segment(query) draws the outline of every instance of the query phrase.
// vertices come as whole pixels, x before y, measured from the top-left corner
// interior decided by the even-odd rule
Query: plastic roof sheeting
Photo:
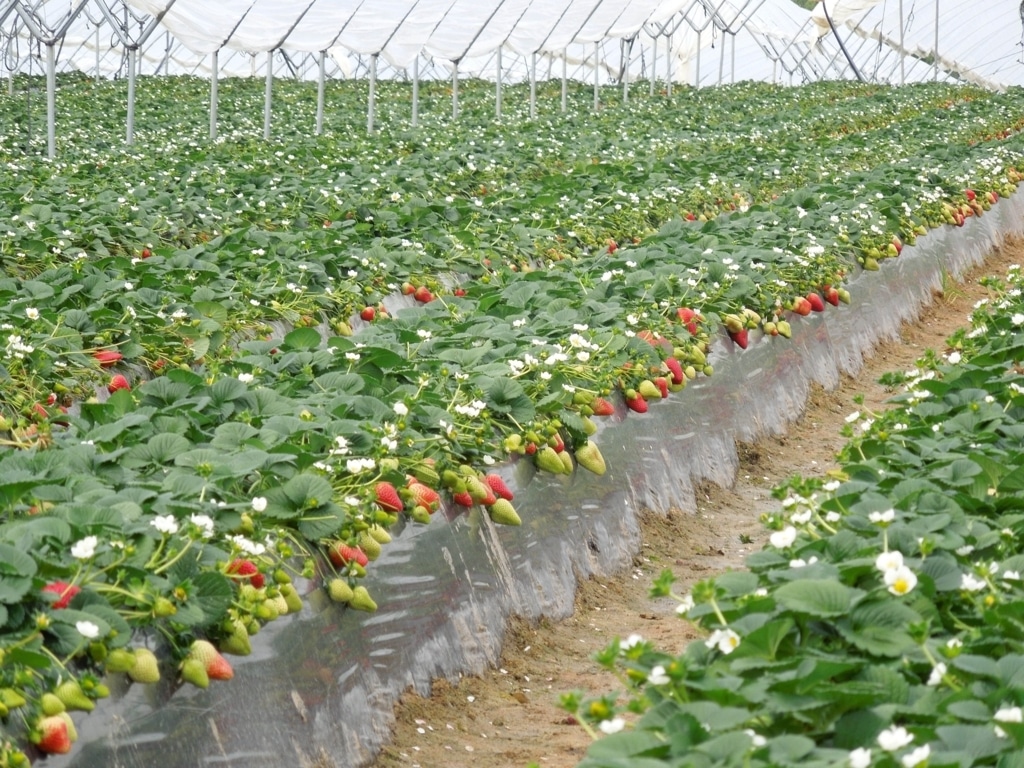
[[[563,58],[570,77],[602,83],[671,76],[677,82],[704,85],[743,79],[775,79],[788,82],[855,77],[854,68],[867,79],[895,83],[932,79],[960,79],[995,88],[1024,84],[1019,0],[827,0],[827,8],[854,66],[850,66],[819,5],[812,14],[789,0],[216,0],[0,0],[0,39],[9,71],[41,71],[40,41],[58,41],[58,67],[117,77],[125,72],[128,44],[139,45],[139,73],[209,75],[211,52],[219,51],[219,70],[223,76],[251,76],[264,71],[267,51],[275,51],[273,66],[278,75],[317,77],[317,53],[329,50],[329,76],[366,77],[370,56],[379,54],[382,76],[409,77],[414,63],[423,77],[448,77],[455,62],[461,75],[495,78],[500,49],[503,81],[527,79],[532,59],[537,54],[538,77],[561,76]]]

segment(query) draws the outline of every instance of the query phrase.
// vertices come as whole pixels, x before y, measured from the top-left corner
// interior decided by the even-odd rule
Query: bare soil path
[[[938,296],[916,322],[904,325],[898,339],[878,345],[856,378],[846,377],[835,391],[814,390],[802,417],[782,436],[741,446],[741,467],[733,488],[702,487],[696,513],[671,512],[668,516],[644,515],[642,548],[629,571],[580,584],[574,616],[559,622],[513,622],[505,638],[503,655],[498,668],[453,682],[437,680],[429,699],[408,692],[397,707],[393,740],[374,764],[374,768],[525,768],[533,763],[544,768],[569,768],[581,761],[591,740],[557,705],[560,693],[577,690],[596,695],[618,690],[617,681],[598,667],[591,656],[614,638],[637,633],[662,649],[676,653],[700,633],[675,615],[671,600],[651,601],[647,595],[652,579],[667,566],[675,572],[677,592],[684,593],[692,583],[731,568],[742,567],[744,555],[762,547],[767,538],[760,521],[760,514],[778,509],[778,502],[771,497],[772,488],[793,475],[818,476],[831,466],[845,439],[840,435],[847,416],[855,410],[880,410],[891,393],[876,380],[886,372],[910,369],[927,348],[943,353],[947,336],[966,322],[975,302],[989,293],[978,281],[987,275],[1004,275],[1009,265],[1024,262],[1024,241],[1013,241],[994,251],[986,261]]]

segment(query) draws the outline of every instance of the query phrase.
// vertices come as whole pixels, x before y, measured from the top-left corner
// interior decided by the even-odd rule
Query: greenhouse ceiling
[[[962,80],[998,89],[1024,84],[1021,15],[1017,0],[829,0],[810,11],[788,0],[216,0],[0,0],[0,16],[6,68],[11,73],[43,73],[50,47],[57,71],[78,70],[107,77],[125,76],[130,66],[136,74],[210,74],[214,65],[221,76],[262,75],[268,64],[276,76],[316,78],[325,64],[328,77],[366,77],[370,72],[392,78],[475,76],[512,81],[563,76],[606,84],[647,79],[702,86],[747,79],[800,83],[819,79],[852,78],[894,83],[933,79]]]

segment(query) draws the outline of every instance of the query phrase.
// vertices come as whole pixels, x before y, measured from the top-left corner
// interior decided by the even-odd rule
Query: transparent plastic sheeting
[[[601,478],[581,470],[570,476],[539,475],[526,459],[499,468],[515,495],[524,524],[518,528],[495,526],[480,509],[439,511],[430,525],[405,527],[370,567],[367,582],[381,609],[371,615],[332,605],[316,583],[298,584],[308,597],[303,613],[278,619],[253,638],[251,657],[231,657],[236,678],[203,691],[188,685],[178,687],[170,674],[157,685],[126,685],[124,674],[111,678],[112,696],[89,715],[75,716],[80,738],[71,756],[47,758],[48,767],[180,768],[241,763],[257,768],[313,764],[323,754],[338,768],[365,766],[389,740],[395,703],[406,688],[428,694],[432,680],[480,672],[498,661],[505,629],[510,616],[562,618],[571,615],[578,578],[611,574],[627,567],[640,546],[638,511],[695,510],[694,488],[702,479],[731,486],[739,464],[735,443],[780,433],[802,412],[813,381],[834,389],[843,374],[856,374],[875,343],[897,336],[901,322],[917,316],[947,272],[956,275],[977,264],[1008,235],[1024,233],[1024,195],[1017,194],[961,228],[936,230],[874,273],[861,273],[850,287],[854,303],[794,321],[792,341],[752,338],[749,349],[740,353],[724,336],[715,343],[714,377],[698,380],[642,416],[618,409],[596,436],[610,470]]]
[[[563,65],[571,79],[609,83],[656,78],[689,85],[714,85],[749,79],[795,83],[856,76],[854,68],[867,80],[900,84],[924,80],[967,81],[995,89],[1024,84],[1018,0],[827,0],[827,7],[855,67],[850,66],[827,22],[821,2],[812,13],[788,0],[300,0],[0,0],[0,25],[8,70],[41,73],[44,58],[37,41],[58,41],[56,67],[109,77],[126,74],[128,41],[138,49],[139,74],[210,76],[212,52],[219,51],[220,76],[255,76],[265,71],[265,53],[277,51],[272,64],[275,75],[317,79],[319,51],[329,51],[328,77],[368,77],[370,56],[379,55],[379,77],[446,78],[457,62],[459,75],[498,78],[498,50],[502,51],[501,77],[510,83],[528,80],[536,54],[538,77],[560,77]]]

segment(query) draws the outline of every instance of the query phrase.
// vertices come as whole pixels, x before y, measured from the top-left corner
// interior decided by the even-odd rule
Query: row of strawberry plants
[[[838,469],[823,477],[795,477],[775,489],[782,506],[763,520],[772,532],[767,548],[748,557],[747,568],[697,583],[687,595],[674,594],[672,571],[664,571],[651,589],[652,597],[676,596],[679,613],[707,631],[707,637],[675,656],[636,636],[613,642],[596,659],[623,681],[625,697],[565,695],[562,702],[590,730],[612,734],[595,742],[581,766],[755,766],[786,765],[869,767],[1017,766],[1024,751],[1021,612],[1024,556],[1018,539],[1024,519],[1024,473],[1019,440],[1024,429],[1024,380],[1018,364],[1024,344],[1024,273],[1015,265],[1004,278],[987,281],[994,297],[978,304],[968,326],[951,336],[946,355],[927,354],[912,372],[888,374],[883,380],[904,388],[884,411],[851,413]]]
[[[472,125],[357,147],[366,159],[328,138],[256,146],[240,138],[210,147],[177,123],[146,151],[109,152],[71,142],[67,161],[17,164],[2,194],[12,223],[3,244],[4,348],[1,545],[7,567],[0,579],[4,660],[0,699],[11,735],[27,732],[46,752],[68,749],[66,707],[89,709],[107,692],[100,674],[120,671],[146,682],[160,674],[148,644],[165,642],[183,679],[202,685],[231,672],[206,641],[243,654],[262,623],[302,608],[294,576],[317,579],[335,600],[372,611],[375,603],[358,581],[402,514],[427,523],[445,491],[455,505],[484,505],[497,522],[517,523],[509,492],[490,465],[528,454],[547,472],[605,471],[591,417],[614,411],[614,391],[636,412],[712,369],[713,343],[750,344],[751,336],[787,335],[790,319],[843,300],[842,277],[882,242],[890,252],[954,210],[981,214],[1017,181],[1018,135],[972,144],[982,130],[1000,134],[1018,127],[1001,97],[957,90],[883,91],[831,84],[793,92],[756,85],[692,97],[674,118],[680,126],[704,113],[715,138],[652,131],[651,116],[674,116],[665,104],[552,123],[515,146],[492,127]],[[849,131],[850,111],[815,127],[813,142],[776,146],[756,127],[725,136],[724,126],[754,99],[790,126],[836,96],[849,101],[859,133]],[[789,169],[782,180],[753,165],[724,183],[714,173],[676,182],[683,154],[712,148],[723,165],[739,146]],[[922,109],[937,109],[965,143],[934,160],[936,133],[908,119]],[[813,156],[842,147],[850,166],[827,170]],[[4,761],[25,760],[20,748],[10,743]],[[92,100],[101,89],[89,84],[82,97]],[[169,171],[153,170],[156,151]],[[479,140],[480,159],[465,154]],[[579,183],[586,199],[568,195]]]

